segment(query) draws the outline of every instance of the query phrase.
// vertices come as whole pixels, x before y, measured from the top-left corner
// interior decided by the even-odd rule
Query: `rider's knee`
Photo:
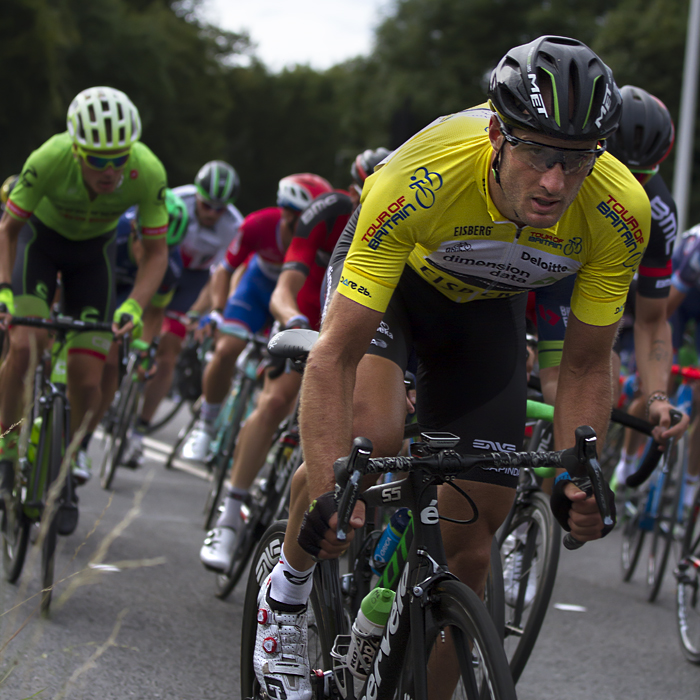
[[[293,399],[290,401],[289,397],[285,394],[280,392],[264,392],[260,397],[258,407],[259,412],[267,417],[271,423],[278,424],[290,413]]]

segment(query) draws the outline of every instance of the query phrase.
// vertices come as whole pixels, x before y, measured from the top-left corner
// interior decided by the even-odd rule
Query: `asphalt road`
[[[21,700],[28,698],[115,699],[228,700],[239,698],[239,636],[244,583],[224,603],[213,596],[215,580],[199,563],[198,553],[203,537],[201,511],[209,483],[199,474],[163,469],[161,451],[151,444],[146,465],[138,471],[118,470],[111,495],[101,489],[96,478],[80,490],[80,523],[74,535],[60,540],[56,578],[59,582],[49,619],[42,619],[37,611],[39,584],[38,562],[30,559],[17,586],[0,580],[0,699]],[[700,668],[684,661],[676,638],[674,592],[670,575],[656,604],[645,603],[641,569],[631,584],[621,584],[619,569],[620,536],[614,532],[605,541],[589,545],[574,553],[563,552],[553,603],[574,603],[585,607],[585,612],[567,612],[551,607],[535,650],[518,687],[520,700],[621,700],[696,699],[700,697]],[[156,437],[165,444],[173,444],[175,432],[171,428]],[[94,439],[91,450],[98,455],[101,441]]]

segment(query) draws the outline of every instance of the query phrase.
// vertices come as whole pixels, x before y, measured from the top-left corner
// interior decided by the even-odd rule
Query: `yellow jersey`
[[[555,283],[568,275],[577,274],[571,307],[578,320],[601,327],[616,322],[622,314],[627,291],[648,242],[651,222],[650,203],[644,190],[625,166],[607,153],[601,155],[574,201],[554,227],[543,229],[517,225],[500,214],[489,193],[488,177],[493,151],[487,134],[491,112],[485,105],[437,119],[392,153],[364,183],[361,207],[353,241],[346,258],[338,291],[361,305],[384,312],[406,264],[447,297],[457,303],[509,296]]]

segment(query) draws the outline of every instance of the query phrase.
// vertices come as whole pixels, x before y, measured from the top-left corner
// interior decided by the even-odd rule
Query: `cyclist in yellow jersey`
[[[301,431],[306,462],[294,478],[290,516],[281,559],[261,589],[254,666],[261,686],[284,691],[289,700],[308,700],[311,694],[305,649],[305,607],[312,583],[313,558],[336,558],[349,544],[336,538],[333,460],[349,453],[354,434],[371,438],[375,455],[396,455],[401,445],[406,407],[403,374],[410,348],[418,357],[417,413],[420,424],[461,436],[457,450],[464,453],[515,449],[522,439],[525,417],[525,292],[578,272],[563,355],[555,416],[555,439],[559,448],[573,446],[575,427],[588,423],[604,436],[611,405],[610,354],[628,286],[646,245],[650,224],[650,206],[644,191],[625,167],[604,153],[604,141],[617,127],[621,99],[610,70],[588,47],[573,39],[548,36],[510,50],[491,74],[489,105],[438,119],[404,144],[366,182],[360,208],[343,234],[355,233],[343,267],[332,261],[339,282],[305,372],[302,396]],[[512,504],[518,469],[474,470],[472,479],[461,484],[479,508],[479,521],[467,528],[442,520],[441,529],[451,572],[483,596],[492,538]],[[564,478],[555,487],[552,510],[579,541],[594,540],[605,534],[596,503]],[[461,495],[444,486],[439,494],[439,512],[456,519],[472,516]],[[450,697],[459,669],[441,668],[431,673],[437,697]],[[350,522],[354,529],[363,523],[364,505],[359,502]]]
[[[166,239],[168,216],[164,199],[167,178],[162,164],[146,145],[140,143],[141,125],[137,109],[124,93],[109,87],[95,87],[80,92],[69,106],[66,132],[55,135],[30,155],[9,198],[0,223],[0,303],[4,303],[11,314],[48,317],[58,272],[62,274],[64,311],[67,315],[92,321],[114,321],[114,331],[118,336],[130,331],[138,335],[142,327],[142,309],[156,291],[167,267],[168,253]],[[68,356],[68,390],[71,403],[71,429],[75,431],[89,410],[95,412],[100,402],[100,377],[111,339],[110,334],[82,333],[70,338]],[[40,352],[48,341],[47,332],[23,327],[10,328],[10,350],[0,372],[0,426],[4,432],[20,418],[23,381],[29,364],[30,342],[33,337]],[[115,312],[113,275],[116,225],[121,215],[132,205],[138,205],[143,225],[143,254],[132,293]],[[0,441],[0,488],[8,488],[13,474],[12,463],[16,456],[16,430]],[[74,473],[80,481],[89,478],[89,460],[81,450]],[[119,330],[117,323],[124,313],[134,320]]]

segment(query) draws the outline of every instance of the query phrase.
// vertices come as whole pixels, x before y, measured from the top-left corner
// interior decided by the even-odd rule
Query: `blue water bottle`
[[[395,512],[391,517],[389,523],[383,532],[375,548],[370,564],[372,569],[375,574],[379,575],[390,559],[410,521],[410,516],[408,508],[402,507]]]

